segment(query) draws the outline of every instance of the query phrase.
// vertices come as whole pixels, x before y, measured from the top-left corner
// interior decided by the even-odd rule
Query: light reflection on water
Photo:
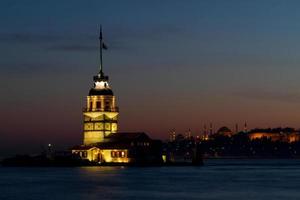
[[[211,200],[228,199],[237,200],[246,199],[300,199],[300,160],[207,160],[204,167],[134,167],[130,168],[126,167],[92,167],[68,168],[0,168],[0,199],[6,200],[27,199],[38,200],[73,199],[95,200],[104,199],[112,200],[119,199],[175,199],[207,199]]]

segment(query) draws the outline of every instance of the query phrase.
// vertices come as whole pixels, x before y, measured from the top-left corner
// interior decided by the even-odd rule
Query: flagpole
[[[102,54],[102,49],[103,45],[102,40],[102,27],[100,24],[100,34],[99,38],[100,42],[100,72],[99,72],[102,77],[103,75],[103,69]]]

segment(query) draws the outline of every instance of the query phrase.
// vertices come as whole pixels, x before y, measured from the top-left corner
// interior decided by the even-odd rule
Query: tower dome
[[[102,65],[101,63],[100,72],[99,71],[98,75],[94,76],[94,87],[90,89],[89,94],[89,96],[109,95],[113,96],[113,92],[110,87],[108,81],[108,76],[105,76],[102,70]],[[102,64],[102,61],[101,62]]]
[[[113,96],[113,92],[110,87],[108,83],[108,80],[98,79],[96,79],[96,81],[94,77],[95,82],[94,83],[94,87],[90,89],[89,94],[89,96],[94,96],[105,95],[109,95]]]
[[[110,89],[99,89],[101,90],[97,89],[91,88],[89,92],[89,96],[93,96],[108,95],[113,96],[113,91]]]

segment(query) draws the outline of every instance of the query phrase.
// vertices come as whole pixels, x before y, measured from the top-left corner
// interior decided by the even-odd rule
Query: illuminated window
[[[125,151],[112,151],[111,153],[111,157],[114,158],[122,158],[126,157],[126,155]]]
[[[112,151],[111,154],[112,159],[113,158],[116,157],[116,152]]]
[[[101,102],[99,101],[96,102],[96,107],[97,109],[101,108]]]
[[[109,109],[110,107],[110,102],[109,101],[105,101],[105,109]]]

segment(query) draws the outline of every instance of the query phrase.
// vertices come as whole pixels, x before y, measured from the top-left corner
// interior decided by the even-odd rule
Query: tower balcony
[[[119,112],[119,108],[117,107],[112,108],[108,107],[110,108],[88,108],[90,109],[86,108],[83,108],[83,112]]]

